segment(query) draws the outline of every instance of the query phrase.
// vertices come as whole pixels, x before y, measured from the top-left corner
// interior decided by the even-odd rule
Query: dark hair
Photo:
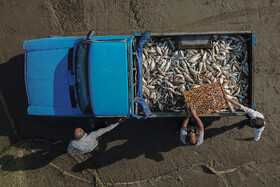
[[[197,142],[193,143],[189,141],[189,137],[190,137],[188,132],[188,135],[186,137],[186,144],[192,146],[196,145]]]
[[[265,120],[262,118],[257,117],[253,119],[252,120],[252,126],[256,128],[262,128],[265,124]]]

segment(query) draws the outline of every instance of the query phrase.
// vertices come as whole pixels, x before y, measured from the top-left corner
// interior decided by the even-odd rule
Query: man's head
[[[250,121],[251,125],[255,128],[262,128],[265,124],[265,120],[261,118],[257,117],[257,118],[250,119]]]
[[[82,138],[83,137],[85,133],[84,133],[83,129],[79,128],[76,128],[74,132],[75,137],[78,138]]]
[[[188,134],[186,138],[186,142],[187,141],[189,145],[196,145],[197,141],[197,138],[195,133],[191,131],[189,132],[188,133]]]

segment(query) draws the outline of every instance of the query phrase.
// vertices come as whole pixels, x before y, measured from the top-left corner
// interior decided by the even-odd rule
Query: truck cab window
[[[82,41],[78,43],[75,54],[75,70],[76,86],[78,101],[79,106],[82,112],[86,114],[92,113],[91,110],[90,102],[89,89],[88,70],[88,58],[89,44],[85,42]]]

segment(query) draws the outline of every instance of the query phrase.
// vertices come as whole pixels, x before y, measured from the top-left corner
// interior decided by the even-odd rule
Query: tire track
[[[274,15],[279,12],[280,12],[280,7],[261,7],[263,8],[245,9],[237,11],[230,12],[225,14],[221,14],[204,18],[193,22],[188,23],[180,27],[183,27],[192,26],[196,25],[205,24],[209,24],[211,23],[225,20],[235,18],[235,19],[239,17],[246,16],[254,14],[270,15]]]
[[[74,175],[64,170],[58,166],[51,162],[50,162],[40,155],[35,152],[35,150],[31,150],[32,154],[33,153],[44,161],[48,163],[50,164],[48,165],[50,165],[61,172],[63,174],[76,179],[79,180],[92,184],[93,181],[88,180]]]
[[[225,185],[228,186],[228,184],[225,178],[224,179],[224,174],[228,174],[234,172],[239,169],[244,167],[244,168],[248,169],[248,166],[250,166],[254,167],[255,164],[266,163],[266,162],[270,162],[274,159],[267,159],[269,160],[265,160],[258,162],[254,161],[248,162],[246,162],[234,168],[230,168],[223,170],[221,170],[219,171],[212,167],[206,164],[202,163],[197,163],[190,166],[187,165],[180,168],[176,168],[175,170],[168,172],[165,173],[161,175],[145,179],[142,179],[134,181],[123,182],[107,183],[103,183],[103,185],[108,186],[112,186],[131,185],[143,185],[143,183],[150,182],[156,182],[162,179],[172,178],[172,174],[182,171],[182,170],[187,171],[193,171],[198,169],[199,168],[204,168],[208,169],[211,173],[216,175],[220,178],[221,178]],[[279,160],[277,159],[279,158],[275,159],[273,160]]]

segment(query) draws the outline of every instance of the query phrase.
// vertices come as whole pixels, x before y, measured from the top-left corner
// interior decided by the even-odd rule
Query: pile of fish
[[[143,85],[143,92],[144,98],[148,105],[151,111],[167,111],[182,112],[186,110],[186,105],[184,101],[183,93],[190,90],[218,81],[222,84],[226,94],[232,99],[237,100],[244,105],[248,105],[248,81],[249,77],[247,41],[243,36],[220,36],[214,35],[212,39],[212,48],[206,49],[191,49],[175,50],[175,41],[169,38],[163,38],[159,40],[155,40],[151,39],[147,41],[143,48]],[[233,110],[233,106],[228,109]]]

